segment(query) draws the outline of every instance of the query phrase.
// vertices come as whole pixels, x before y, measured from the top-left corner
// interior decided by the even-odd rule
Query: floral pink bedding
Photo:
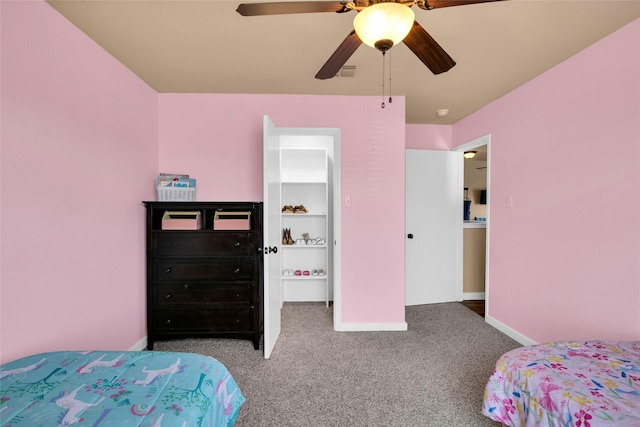
[[[482,414],[507,426],[573,426],[580,427],[613,426],[640,427],[640,341],[621,342],[591,341],[587,342],[556,342],[518,348],[504,354],[498,361],[485,389]]]

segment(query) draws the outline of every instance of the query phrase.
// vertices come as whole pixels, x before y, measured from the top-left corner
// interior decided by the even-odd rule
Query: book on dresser
[[[192,337],[217,337],[246,339],[251,340],[255,349],[259,349],[263,323],[262,202],[143,202],[146,208],[147,306],[147,348],[151,351],[156,340]]]

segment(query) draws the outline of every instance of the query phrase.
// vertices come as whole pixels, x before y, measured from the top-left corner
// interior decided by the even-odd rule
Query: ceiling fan
[[[346,13],[354,10],[358,12],[354,24],[355,29],[351,31],[314,77],[318,79],[326,79],[334,77],[350,57],[363,42],[384,52],[400,41],[404,42],[407,47],[436,75],[447,71],[457,64],[414,18],[413,12],[410,8],[414,5],[424,10],[497,1],[503,0],[355,0],[353,1],[302,1],[240,4],[236,11],[243,16],[250,16],[307,13],[325,12]],[[395,40],[388,38],[370,41],[360,28],[364,25],[371,27],[380,27],[379,23],[375,25],[364,24],[364,19],[359,18],[368,15],[372,15],[371,11],[382,7],[395,8],[395,12],[406,15],[408,10],[409,16],[403,18],[408,21],[404,35],[397,36]]]

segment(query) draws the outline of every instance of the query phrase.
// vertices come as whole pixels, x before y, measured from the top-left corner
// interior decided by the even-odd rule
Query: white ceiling
[[[351,95],[370,95],[382,97],[382,55],[363,44],[345,64],[357,66],[356,77],[338,77],[327,80],[316,80],[315,74],[351,30],[356,11],[342,14],[328,13],[243,17],[234,11],[242,1],[214,0],[47,0],[50,4],[159,93],[256,93]],[[445,74],[433,75],[403,43],[393,48],[387,56],[391,61],[391,95],[406,97],[406,122],[413,124],[452,124],[573,55],[640,16],[640,0],[510,0],[445,8],[426,11],[414,6],[416,19],[458,64]],[[451,110],[447,117],[439,117],[435,111],[442,108]],[[387,99],[390,85],[388,79],[385,83]]]

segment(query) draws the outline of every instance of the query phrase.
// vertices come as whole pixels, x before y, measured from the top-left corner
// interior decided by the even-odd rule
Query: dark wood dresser
[[[218,337],[251,339],[255,349],[259,349],[263,319],[262,216],[262,202],[143,202],[147,212],[146,242],[147,264],[147,313],[148,349],[152,351],[155,340],[191,337]],[[197,228],[186,230],[174,228]]]

